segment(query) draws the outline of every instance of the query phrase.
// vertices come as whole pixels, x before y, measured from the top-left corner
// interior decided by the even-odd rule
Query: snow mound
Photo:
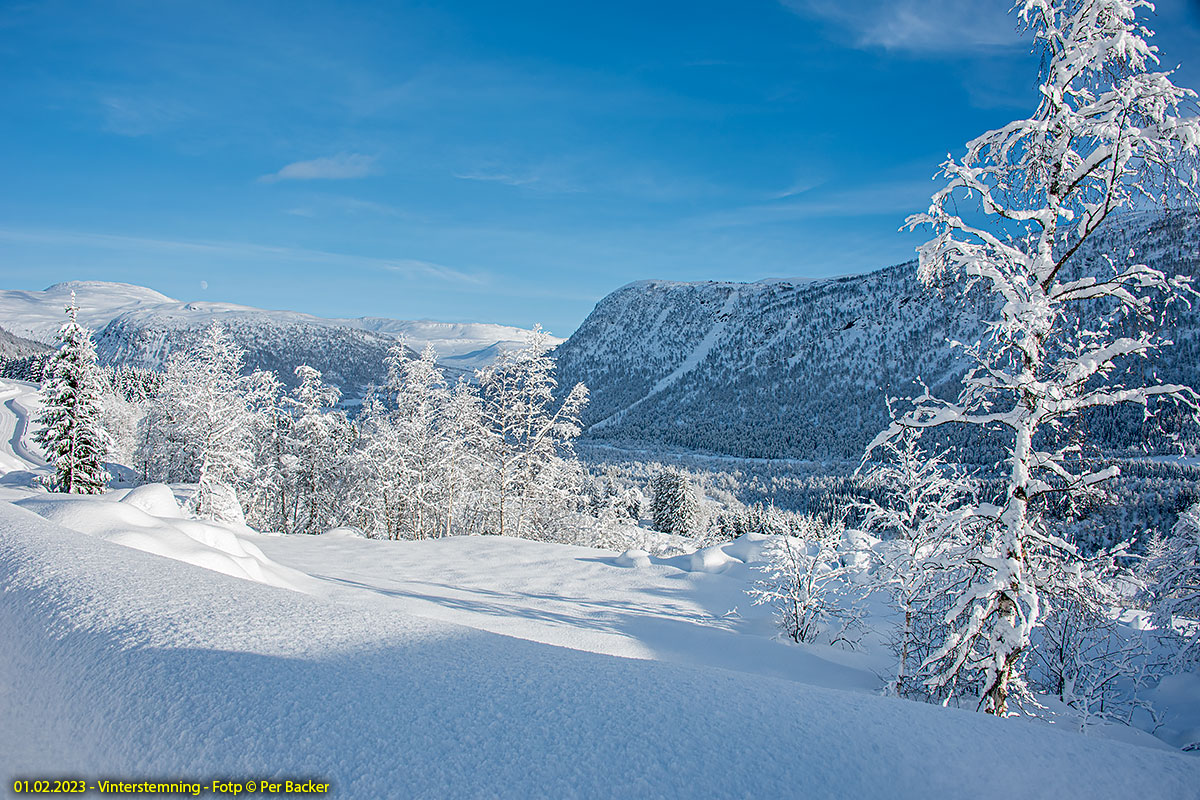
[[[119,501],[53,494],[19,500],[15,504],[63,527],[139,550],[170,558],[236,577],[277,587],[301,591],[308,581],[307,577],[296,571],[273,562],[255,545],[223,526],[203,521],[182,519],[172,494],[168,504],[162,490],[170,494],[170,488],[147,486],[147,492],[132,491]],[[137,504],[150,506],[167,513],[166,517],[150,514]]]
[[[735,558],[725,551],[726,545],[714,545],[696,551],[688,557],[688,570],[694,572],[717,573],[722,572],[734,563],[742,563],[741,559]]]
[[[763,553],[766,543],[771,539],[771,535],[751,532],[738,537],[722,547],[729,556],[748,564],[756,563],[763,560]]]
[[[852,580],[857,583],[867,583],[870,579],[869,573],[873,558],[872,553],[880,544],[881,540],[862,531],[855,529],[849,529],[844,532],[841,542],[839,560],[846,566],[852,568]]]
[[[628,549],[615,558],[613,563],[621,567],[641,568],[650,566],[649,552],[641,549]]]
[[[760,562],[764,559],[763,552],[766,544],[772,537],[766,534],[748,533],[727,542],[710,546],[698,550],[684,558],[676,559],[673,563],[689,572],[722,573],[735,564],[752,564]]]
[[[332,538],[361,539],[367,538],[361,530],[355,527],[349,526],[341,526],[326,530],[320,535]]]
[[[1161,722],[1161,727],[1154,733],[1172,746],[1181,748],[1200,743],[1200,673],[1192,672],[1165,677],[1151,692],[1157,708],[1168,709]]]
[[[153,483],[137,487],[128,491],[119,501],[139,509],[152,516],[170,519],[183,519],[183,514],[170,487],[157,483]]]

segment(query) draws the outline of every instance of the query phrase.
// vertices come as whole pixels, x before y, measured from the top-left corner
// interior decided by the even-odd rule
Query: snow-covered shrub
[[[1114,609],[1107,605],[1110,598],[1102,584],[1080,583],[1062,594],[1048,593],[1040,625],[1032,644],[1032,663],[1028,671],[1030,687],[1057,698],[1080,713],[1081,724],[1086,726],[1090,718],[1101,718],[1129,724],[1135,711],[1145,706],[1139,695],[1160,676],[1149,645],[1142,633],[1120,625]]]
[[[851,646],[855,643],[854,634],[861,621],[862,611],[857,604],[863,592],[849,577],[855,569],[843,555],[845,526],[837,521],[829,522],[810,516],[796,516],[791,534],[773,537],[764,548],[764,560],[759,568],[762,576],[749,591],[755,605],[769,603],[775,608],[780,627],[795,642],[823,642]]]
[[[882,497],[858,502],[856,506],[863,516],[862,528],[885,539],[877,550],[878,562],[873,574],[873,585],[887,593],[899,614],[900,623],[890,642],[898,663],[892,687],[898,694],[931,698],[924,673],[927,659],[940,647],[944,639],[945,614],[949,609],[947,589],[957,580],[948,573],[946,558],[956,545],[959,517],[956,512],[974,499],[975,485],[958,467],[946,464],[945,453],[928,454],[919,446],[920,431],[905,429],[900,436],[884,443],[881,450],[885,460],[864,471],[868,480],[882,489]]]

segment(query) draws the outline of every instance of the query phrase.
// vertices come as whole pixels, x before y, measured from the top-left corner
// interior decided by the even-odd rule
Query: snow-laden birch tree
[[[293,371],[300,382],[287,397],[282,398],[283,501],[281,505],[284,532],[319,533],[333,524],[339,500],[340,473],[345,466],[349,440],[349,424],[345,414],[336,408],[341,396],[339,388],[323,383],[321,371],[307,365],[300,365]]]
[[[479,489],[485,482],[485,462],[477,455],[486,452],[495,445],[495,435],[482,424],[482,401],[473,384],[461,377],[450,393],[443,422],[446,435],[444,459],[445,509],[443,535],[448,536],[457,533],[478,533],[487,514]]]
[[[573,472],[560,462],[563,453],[580,431],[579,416],[587,400],[587,388],[581,383],[572,388],[560,403],[555,403],[555,364],[549,353],[552,347],[549,336],[536,325],[524,350],[503,352],[494,363],[477,372],[482,403],[481,421],[488,434],[480,456],[494,522],[493,532],[501,535],[530,536],[523,526],[535,510],[531,507],[545,499],[548,503],[542,510],[557,508],[564,499],[559,483]]]
[[[198,487],[191,509],[200,517],[235,523],[243,522],[243,511],[237,489],[252,473],[254,411],[260,404],[255,396],[274,382],[262,374],[242,375],[244,353],[224,327],[214,322],[206,330],[194,348],[171,355],[166,366],[164,384],[159,399],[160,410],[148,416],[147,423],[154,422],[157,432],[149,447],[155,454],[154,480],[197,481]]]
[[[388,361],[389,385],[395,403],[394,422],[404,447],[403,459],[395,467],[403,469],[402,483],[407,505],[403,523],[404,538],[435,538],[446,529],[448,510],[447,463],[453,454],[448,428],[448,416],[451,394],[433,347],[427,344],[419,358],[408,358],[404,345],[393,348]]]
[[[102,395],[104,383],[97,364],[97,356],[90,332],[77,321],[78,308],[73,292],[71,301],[65,310],[68,318],[57,335],[60,345],[47,367],[47,377],[42,388],[43,407],[36,419],[39,428],[32,437],[44,447],[55,467],[51,487],[66,493],[98,494],[104,491],[109,477],[104,466],[109,439],[102,425]]]
[[[1167,305],[1193,292],[1188,277],[1172,277],[1137,261],[1134,253],[1111,253],[1100,265],[1077,257],[1087,240],[1117,212],[1194,201],[1198,180],[1193,164],[1200,145],[1200,122],[1192,111],[1196,94],[1173,84],[1170,72],[1158,71],[1159,57],[1138,14],[1153,8],[1142,0],[1020,0],[1014,9],[1043,52],[1039,108],[1031,115],[969,141],[965,156],[942,163],[946,186],[934,195],[928,212],[908,218],[907,227],[932,226],[936,237],[919,248],[919,275],[928,285],[955,279],[993,294],[999,310],[981,342],[963,348],[973,362],[957,401],[942,401],[925,392],[912,409],[872,442],[871,449],[908,428],[928,428],[953,423],[977,426],[1004,437],[1007,451],[1005,492],[997,505],[978,505],[977,516],[990,523],[989,533],[969,557],[979,577],[947,615],[952,632],[941,655],[952,670],[972,669],[982,678],[981,706],[991,714],[1006,714],[1011,687],[1020,685],[1022,663],[1040,614],[1045,570],[1075,554],[1072,545],[1052,533],[1038,513],[1038,503],[1050,493],[1087,494],[1117,474],[1117,468],[1084,462],[1076,448],[1049,444],[1047,434],[1077,420],[1088,409],[1126,403],[1144,406],[1169,397],[1196,412],[1200,399],[1190,387],[1122,379],[1119,369],[1133,359],[1151,357],[1167,342],[1155,331]],[[968,219],[957,212],[961,201],[983,212]]]

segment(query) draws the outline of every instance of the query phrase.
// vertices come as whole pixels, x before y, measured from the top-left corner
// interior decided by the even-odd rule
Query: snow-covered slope
[[[917,285],[910,267],[900,266],[863,276],[805,283],[779,282],[746,284],[645,281],[625,286],[602,300],[576,333],[557,350],[561,385],[584,381],[592,392],[585,418],[589,437],[646,441],[744,456],[819,458],[861,453],[861,444],[887,420],[882,398],[919,374],[936,384],[954,375],[955,359],[947,335],[966,336],[971,330],[951,310]]]
[[[527,344],[528,330],[489,323],[449,323],[425,320],[407,321],[369,317],[331,320],[337,323],[397,338],[402,338],[417,351],[430,344],[436,350],[442,363],[463,369],[473,369],[490,364],[504,350],[520,349]],[[557,344],[564,339],[552,339]]]
[[[90,777],[161,776],[190,781],[308,778],[329,782],[336,797],[932,797],[1195,798],[1200,784],[1200,760],[1176,753],[1088,737],[1064,730],[704,665],[626,658],[532,641],[471,626],[471,615],[489,615],[502,627],[507,594],[534,596],[520,587],[499,587],[492,612],[486,591],[440,602],[448,618],[461,608],[465,625],[347,593],[336,597],[274,588],[134,550],[62,527],[15,505],[0,504],[0,678],[0,744],[5,776],[51,774]],[[627,609],[576,598],[568,622],[586,635],[610,626],[609,614],[637,614],[634,595]],[[381,589],[419,598],[427,577],[400,575]],[[487,548],[451,556],[462,571],[488,572]],[[395,544],[337,538],[324,555],[342,563],[345,545],[385,549]],[[648,645],[669,641],[672,625],[656,633],[649,614],[645,628],[633,632]],[[658,589],[689,603],[689,584],[658,581]],[[554,545],[535,545],[543,561],[555,559]],[[584,557],[568,547],[556,556],[565,563]],[[630,569],[609,563],[594,567],[628,575]]]
[[[976,342],[988,308],[982,298],[951,301],[918,283],[914,264],[903,264],[868,274],[817,281],[776,280],[748,283],[642,281],[624,286],[603,299],[572,337],[556,350],[562,386],[584,381],[591,393],[585,418],[590,438],[693,448],[735,456],[859,460],[865,444],[887,424],[885,397],[913,395],[918,377],[936,391],[956,386],[965,364],[950,341]],[[1138,216],[1115,226],[1080,256],[1098,259],[1103,253],[1137,251],[1138,257],[1169,272],[1196,275],[1200,270],[1200,217],[1179,215],[1163,220]],[[1147,368],[1156,370],[1162,379],[1200,385],[1200,307],[1178,309],[1170,335],[1177,343]],[[1108,416],[1095,424],[1117,446],[1137,445],[1142,435],[1140,412]]]
[[[50,352],[52,348],[44,343],[15,335],[0,327],[0,360],[17,360],[39,355]]]
[[[165,305],[122,313],[95,334],[97,353],[103,362],[158,370],[173,352],[190,347],[212,321],[220,322],[246,354],[247,368],[274,371],[285,384],[294,385],[294,368],[306,364],[320,370],[326,380],[352,396],[369,383],[382,381],[386,373],[383,361],[397,340],[385,335],[332,324],[327,320],[291,312],[268,312],[228,304],[189,303]]]
[[[69,304],[74,291],[80,309],[78,316],[80,321],[95,331],[101,329],[111,320],[128,311],[178,302],[152,289],[123,283],[92,281],[69,281],[55,284],[41,291],[0,290],[0,324],[14,334],[50,344],[64,321],[64,309]]]
[[[17,334],[49,343],[63,321],[63,309],[75,291],[80,319],[95,331],[98,354],[109,363],[157,369],[171,352],[192,342],[197,334],[212,321],[221,321],[245,350],[250,368],[274,370],[290,384],[294,367],[304,362],[321,370],[330,381],[351,392],[383,376],[382,358],[401,336],[417,352],[430,343],[446,366],[457,374],[491,363],[500,351],[524,346],[527,330],[494,324],[396,320],[380,318],[329,319],[296,312],[269,310],[218,302],[179,302],[147,288],[127,284],[87,281],[56,284],[41,292],[0,291],[0,324]]]

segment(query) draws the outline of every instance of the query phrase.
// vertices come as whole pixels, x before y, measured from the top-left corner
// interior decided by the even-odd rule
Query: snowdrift
[[[15,504],[64,527],[132,548],[185,562],[229,575],[278,587],[300,590],[311,582],[305,575],[273,562],[254,544],[225,526],[209,521],[185,519],[169,487],[161,484],[148,484],[131,490],[108,493],[102,496],[43,494],[19,500]]]
[[[1196,798],[1200,784],[1200,760],[962,712],[731,672],[579,652],[405,615],[347,606],[213,572],[81,534],[7,503],[0,506],[0,773],[7,778],[45,773],[119,777],[301,776],[329,780],[340,797],[976,797]]]

